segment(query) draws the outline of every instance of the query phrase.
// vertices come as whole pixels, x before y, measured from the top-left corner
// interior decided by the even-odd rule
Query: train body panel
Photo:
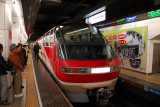
[[[89,28],[84,28],[79,30],[75,30],[71,32],[69,27],[67,27],[66,28],[64,24],[63,26],[56,27],[52,29],[48,32],[41,38],[37,41],[41,46],[40,53],[40,57],[51,73],[61,88],[65,93],[71,102],[87,102],[89,101],[87,93],[87,90],[104,87],[110,88],[108,89],[113,90],[119,75],[120,70],[119,68],[120,62],[113,50],[112,48],[102,35],[93,27],[91,31],[88,31]],[[93,39],[95,38],[99,39],[97,40],[99,41]],[[69,42],[71,38],[73,41]],[[71,33],[74,32],[74,35]],[[78,24],[75,25],[78,26]],[[69,28],[69,30],[65,30],[68,29]]]

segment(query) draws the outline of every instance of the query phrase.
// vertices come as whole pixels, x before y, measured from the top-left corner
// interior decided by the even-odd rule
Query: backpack
[[[6,65],[6,69],[7,71],[11,71],[11,70],[13,66],[10,62],[8,58]]]

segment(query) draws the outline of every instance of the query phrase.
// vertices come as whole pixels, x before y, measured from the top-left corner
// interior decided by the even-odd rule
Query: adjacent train
[[[120,62],[110,44],[96,27],[79,22],[70,22],[54,27],[43,35],[43,36],[36,41],[41,47],[39,55],[41,59],[46,65],[60,87],[71,102],[89,102],[93,96],[99,101],[108,101],[109,97],[113,96],[114,87],[118,78],[120,70]]]

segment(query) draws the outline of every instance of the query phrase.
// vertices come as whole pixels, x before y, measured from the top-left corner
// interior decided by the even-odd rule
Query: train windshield
[[[101,34],[97,29],[97,28],[94,27],[90,25],[79,23],[69,23],[67,24],[61,25],[60,27],[56,29],[56,35],[59,42],[72,43],[85,43],[83,42],[90,43],[96,42],[100,43],[104,43],[105,41],[104,37]],[[62,33],[59,33],[60,32]]]
[[[77,23],[68,23],[70,24],[65,24],[59,27],[56,31],[61,33],[56,33],[57,39],[59,43],[58,46],[59,57],[60,59],[75,60],[108,60],[117,58],[112,48],[108,42],[100,32],[98,29],[90,25]]]
[[[59,54],[59,58],[61,59],[76,60],[110,60],[118,58],[116,56],[116,55],[111,46],[104,45],[100,46],[96,45],[98,46],[94,45],[93,46],[91,45],[60,45],[58,46]]]

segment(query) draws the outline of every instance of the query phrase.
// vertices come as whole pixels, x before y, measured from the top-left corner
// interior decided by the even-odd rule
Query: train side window
[[[103,38],[97,33],[93,32],[90,32],[90,38],[91,42],[104,42]]]
[[[47,46],[51,45],[49,43],[49,39],[50,35],[49,37],[49,32],[48,32],[45,37],[45,42],[46,46]]]
[[[82,33],[78,35],[79,37],[79,41],[82,42],[89,42],[88,33]]]
[[[43,46],[45,46],[45,36],[43,36],[42,40],[43,38]]]
[[[53,28],[50,32],[49,43],[50,41],[50,46],[53,46],[54,41],[53,30]]]
[[[58,42],[62,42],[62,39],[59,28],[57,27],[55,30],[56,38],[58,41]]]

